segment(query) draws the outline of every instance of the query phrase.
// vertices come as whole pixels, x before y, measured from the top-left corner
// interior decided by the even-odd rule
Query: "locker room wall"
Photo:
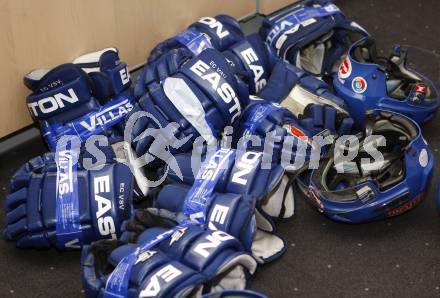
[[[188,25],[202,16],[212,16],[223,13],[239,18],[253,14],[257,8],[257,1],[253,0],[187,0],[183,1],[167,0],[132,0],[128,1],[118,0],[41,0],[37,1],[27,0],[0,0],[0,57],[2,57],[2,66],[0,70],[1,97],[0,120],[0,138],[5,136],[31,124],[32,120],[26,107],[25,97],[30,93],[22,82],[22,76],[34,68],[50,68],[69,61],[84,53],[115,45],[120,51],[120,57],[132,68],[143,63],[152,47],[159,42],[179,32]],[[261,0],[261,12],[266,13],[295,1]]]
[[[259,8],[259,12],[263,14],[268,14],[284,7],[297,1],[287,0],[260,0]]]

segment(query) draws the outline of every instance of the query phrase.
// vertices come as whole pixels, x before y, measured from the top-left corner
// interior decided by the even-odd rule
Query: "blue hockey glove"
[[[273,219],[284,219],[292,217],[294,212],[293,194],[287,177],[283,176],[285,172],[284,168],[279,164],[265,164],[263,153],[251,151],[244,151],[229,149],[218,149],[221,151],[213,151],[213,155],[224,150],[230,150],[235,152],[235,158],[233,158],[223,165],[227,169],[220,173],[219,181],[214,187],[215,192],[224,193],[232,193],[250,197],[255,200],[255,204],[258,212],[263,216],[259,218],[267,221],[262,225],[263,230],[270,231],[274,230],[274,226]],[[203,162],[198,158],[189,154],[180,154],[175,157],[181,173],[177,173],[171,169],[167,173],[167,178],[171,181],[192,186],[198,174],[203,173],[203,164],[211,160],[205,156],[202,156]],[[210,162],[209,165],[214,168],[222,166],[216,162]]]
[[[159,44],[153,49],[143,70],[136,83],[134,94],[136,98],[141,98],[147,91],[152,82],[161,83],[165,78],[170,76],[177,72],[184,62],[191,58],[196,56],[209,47],[222,51],[244,37],[239,24],[234,18],[226,15],[219,15],[215,17],[203,17],[198,21],[189,26],[187,30]]]
[[[169,161],[169,152],[187,152],[192,149],[193,142],[201,138],[209,145],[216,145],[219,138],[225,127],[233,124],[237,121],[249,99],[246,85],[235,76],[228,63],[220,53],[213,49],[207,49],[197,57],[190,60],[174,75],[166,79],[163,84],[154,84],[150,91],[141,98],[127,118],[126,128],[126,135],[130,136],[130,142],[137,156],[150,154],[164,161]]]
[[[246,251],[250,252],[259,263],[267,263],[279,258],[286,251],[286,245],[285,241],[273,232],[273,226],[270,226],[269,231],[265,231],[257,227],[255,211],[255,197],[229,193],[215,193],[210,196],[206,205],[207,209],[207,222],[206,227],[211,230],[220,230],[229,233],[238,239],[243,245]],[[185,199],[191,190],[190,186],[182,184],[171,184],[163,187],[158,196],[154,207],[147,210],[136,210],[137,216],[131,224],[139,225],[139,218],[143,218],[146,216],[137,214],[148,212],[161,217],[178,223],[189,219],[182,211]]]
[[[290,65],[280,60],[274,67],[268,82],[258,95],[263,99],[278,103],[289,110],[299,120],[298,122],[312,134],[315,135],[325,129],[329,130],[331,134],[341,135],[350,133],[354,123],[346,109],[346,105],[342,99],[332,93],[329,86],[325,82],[310,75],[295,66]]]
[[[134,187],[134,180],[129,168],[121,163],[116,163],[113,159],[111,148],[100,152],[108,158],[101,160],[96,160],[93,155],[86,153],[79,153],[74,149],[61,150],[56,153],[49,153],[32,159],[27,163],[20,167],[11,180],[8,193],[5,200],[6,208],[6,224],[3,236],[10,241],[15,241],[18,247],[25,248],[45,248],[53,246],[60,250],[75,249],[98,239],[114,239],[119,235],[121,222],[130,217],[131,211],[132,191]]]
[[[274,51],[261,40],[258,35],[251,35],[233,45],[223,53],[232,64],[236,73],[243,73],[242,78],[249,86],[250,94],[257,94],[260,98],[281,104],[286,107],[297,117],[305,120],[299,122],[313,134],[316,134],[327,128],[333,133],[348,133],[352,124],[345,107],[344,101],[333,94],[326,83],[308,74],[304,71],[281,60],[274,55]],[[324,119],[318,119],[317,110],[321,110],[320,117]]]
[[[125,244],[121,241],[107,240],[102,240],[84,248],[82,256],[82,275],[84,288],[88,297],[163,297],[180,297],[197,296],[215,291],[230,289],[245,289],[247,282],[247,278],[256,270],[256,263],[251,256],[244,252],[238,240],[225,232],[207,230],[196,224],[175,226],[169,230],[157,227],[145,230],[134,239],[126,239],[136,244]]]
[[[356,23],[348,19],[339,9],[336,5],[329,1],[325,0],[310,0],[291,5],[268,16],[263,20],[263,24],[260,30],[260,34],[265,41],[274,49],[279,57],[302,69],[312,74],[320,76],[325,75],[330,75],[336,72],[340,62],[346,53],[351,44],[361,37],[368,36],[368,32]]]
[[[51,70],[41,69],[34,70],[24,77],[24,83],[33,93],[27,97],[27,104],[33,118],[39,122],[43,136],[52,151],[56,149],[57,141],[64,135],[77,135],[83,142],[92,135],[103,134],[110,136],[118,135],[121,131],[121,124],[127,114],[133,107],[133,100],[130,94],[129,87],[131,82],[126,64],[119,61],[118,51],[112,47],[92,53],[86,54],[76,59],[71,63],[60,65]]]
[[[293,194],[288,184],[287,179],[283,179],[284,170],[280,165],[268,170],[261,169],[262,154],[257,152],[247,152],[237,156],[237,151],[230,149],[218,149],[203,161],[201,165],[194,162],[189,154],[178,155],[176,159],[181,172],[181,176],[172,171],[168,172],[168,179],[175,182],[162,188],[155,197],[153,208],[137,210],[135,218],[125,227],[141,225],[145,218],[149,218],[148,213],[179,223],[188,220],[200,220],[208,229],[224,231],[238,238],[247,250],[252,252],[253,256],[262,264],[278,258],[286,249],[285,241],[274,233],[275,229],[273,218],[287,218],[293,216]]]

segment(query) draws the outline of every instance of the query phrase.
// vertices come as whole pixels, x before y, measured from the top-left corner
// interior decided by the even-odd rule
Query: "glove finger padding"
[[[139,99],[148,92],[151,87],[153,83],[157,83],[161,84],[166,78],[171,76],[178,72],[182,65],[194,56],[191,51],[186,48],[176,48],[178,49],[173,49],[168,52],[163,54],[156,60],[149,62],[147,62],[137,80],[134,90],[134,94],[135,98]]]
[[[225,15],[219,15],[215,17],[203,17],[198,21],[189,26],[187,30],[172,38],[166,40],[158,45],[152,50],[148,59],[149,62],[154,61],[158,59],[172,49],[185,47],[190,50],[194,55],[198,55],[203,50],[211,47],[221,51],[225,50],[229,46],[242,39],[244,36],[239,23],[232,17]]]
[[[119,57],[119,51],[115,48],[106,48],[95,52],[87,53],[73,60],[73,63],[78,66],[88,74],[92,82],[92,90],[95,97],[99,99],[101,103],[105,103],[107,101],[112,101],[116,99],[120,96],[130,96],[131,79],[127,64],[121,61]]]
[[[350,134],[353,128],[354,120],[348,115],[343,114],[338,112],[338,110],[333,107],[328,105],[310,104],[305,110],[299,121],[303,127],[315,134],[315,135],[326,130],[333,135],[343,135]]]
[[[104,293],[107,284],[111,284],[111,275],[118,264],[125,261],[126,257],[134,253],[136,258],[129,271],[124,272],[128,278],[127,292],[119,294],[130,297],[191,297],[214,291],[229,289],[235,289],[240,290],[246,287],[248,275],[255,273],[256,263],[251,256],[244,252],[238,240],[225,232],[207,230],[198,225],[190,225],[175,230],[171,235],[165,237],[155,245],[141,251],[135,252],[139,248],[164,235],[168,230],[161,228],[152,228],[144,230],[139,236],[135,244],[126,244],[122,245],[121,241],[99,241],[90,246],[84,247],[82,257],[82,274],[84,287],[89,297],[101,297]]]
[[[347,134],[351,131],[354,121],[346,110],[346,106],[343,100],[332,93],[329,86],[324,82],[291,65],[289,65],[283,61],[279,61],[275,66],[267,84],[258,96],[266,100],[277,103],[289,110],[296,118],[300,119],[299,123],[313,135],[315,135],[325,130],[329,130],[332,134],[336,134],[340,135]]]
[[[144,94],[148,92],[149,86],[153,83],[160,83],[166,78],[176,73],[187,60],[196,56],[207,48],[214,48],[220,51],[225,49],[232,44],[243,38],[243,34],[239,24],[234,18],[224,15],[220,15],[214,18],[210,17],[204,17],[190,26],[183,32],[157,45],[151,52],[147,62],[136,83],[134,94],[136,98],[141,98]]]
[[[90,170],[83,167],[81,159],[77,164],[74,151],[65,150],[55,154],[49,153],[31,160],[20,168],[15,174],[11,180],[8,194],[5,201],[6,205],[6,224],[3,236],[10,241],[15,241],[18,247],[25,248],[46,248],[54,245],[58,250],[74,249],[79,248],[83,245],[102,238],[116,238],[119,233],[121,222],[130,217],[133,182],[133,178],[128,167],[122,164],[112,162],[108,162]]]

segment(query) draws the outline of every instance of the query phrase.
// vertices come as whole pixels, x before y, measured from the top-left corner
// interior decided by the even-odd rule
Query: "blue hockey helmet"
[[[397,45],[389,58],[377,56],[374,40],[370,38],[363,38],[352,45],[346,57],[341,64],[338,71],[333,80],[336,93],[345,101],[351,116],[355,119],[358,128],[363,127],[367,110],[374,109],[383,109],[395,111],[409,116],[419,124],[426,123],[432,119],[438,107],[438,92],[432,81],[415,71],[409,69],[406,64],[407,50]]]
[[[338,159],[338,141],[332,148],[329,155],[321,160],[318,168],[311,173],[307,198],[318,210],[334,220],[349,223],[357,223],[382,219],[399,215],[411,209],[421,201],[427,189],[434,162],[432,154],[421,134],[420,127],[413,121],[404,115],[382,110],[376,110],[368,112],[365,130],[360,134],[358,155],[350,161]],[[374,162],[370,162],[373,138],[368,136],[383,136],[386,142],[384,146],[376,147],[376,153],[382,154],[382,162],[374,157]]]

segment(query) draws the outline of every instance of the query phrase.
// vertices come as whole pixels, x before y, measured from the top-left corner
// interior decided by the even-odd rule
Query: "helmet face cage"
[[[422,194],[425,190],[433,165],[432,155],[429,150],[420,133],[420,129],[416,123],[402,115],[381,110],[373,110],[367,116],[366,127],[359,140],[359,150],[357,156],[351,161],[337,161],[335,151],[348,149],[332,147],[327,157],[321,160],[318,169],[312,171],[309,186],[309,201],[322,212],[334,219],[347,222],[360,222],[383,218],[399,214],[391,209],[399,207],[403,204],[410,204],[416,197],[419,203]],[[371,163],[372,157],[365,149],[372,146],[370,136],[381,136],[385,138],[386,144],[376,148],[383,155],[383,162],[375,160]],[[369,165],[364,164],[369,160]]]

